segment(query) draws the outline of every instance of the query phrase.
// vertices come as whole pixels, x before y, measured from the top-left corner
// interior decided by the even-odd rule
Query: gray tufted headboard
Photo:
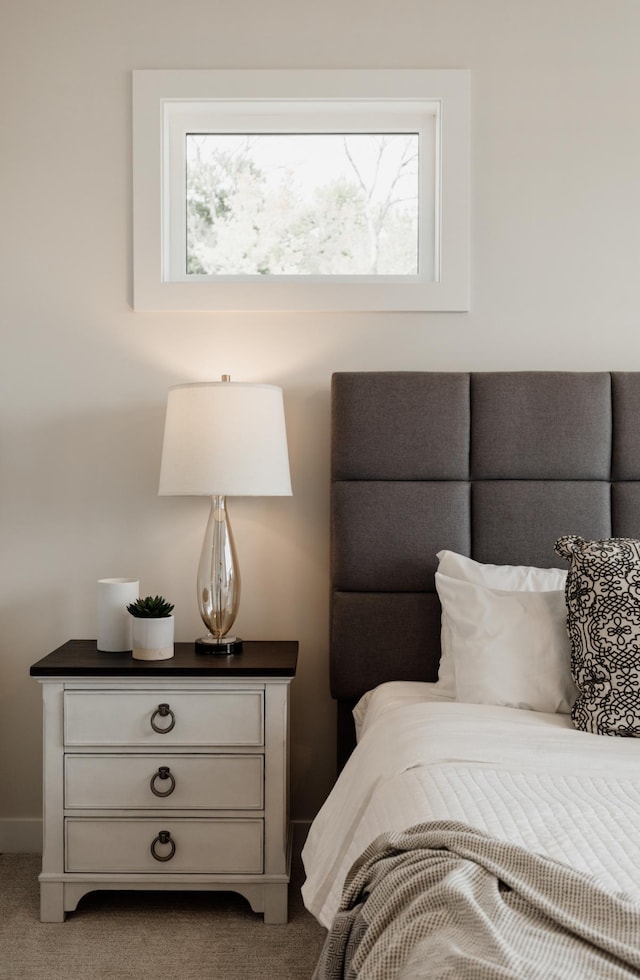
[[[331,528],[331,693],[338,701],[338,761],[341,766],[353,746],[352,706],[365,691],[389,679],[436,680],[440,653],[440,608],[434,581],[438,550],[449,549],[488,563],[564,566],[553,550],[555,538],[568,532],[596,538],[615,536],[640,537],[640,373],[513,372],[483,373],[364,372],[334,374],[332,383]]]

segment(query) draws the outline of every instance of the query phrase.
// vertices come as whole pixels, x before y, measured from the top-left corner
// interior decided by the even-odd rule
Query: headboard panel
[[[640,536],[640,373],[514,372],[482,373],[365,372],[334,374],[332,381],[331,539],[331,692],[339,703],[339,762],[345,759],[354,743],[350,709],[363,692],[385,681],[397,679],[436,680],[440,649],[440,606],[435,590],[436,553],[442,549],[454,550],[484,562],[563,567],[552,547],[557,536],[575,532],[585,537]]]

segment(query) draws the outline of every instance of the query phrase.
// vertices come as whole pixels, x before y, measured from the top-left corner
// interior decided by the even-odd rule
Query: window
[[[146,71],[134,72],[134,309],[146,310],[463,310],[468,308],[468,73],[456,71]]]
[[[185,133],[185,196],[180,199],[185,212],[176,231],[178,259],[174,277],[218,275],[368,276],[418,274],[418,133],[309,133],[239,134]]]

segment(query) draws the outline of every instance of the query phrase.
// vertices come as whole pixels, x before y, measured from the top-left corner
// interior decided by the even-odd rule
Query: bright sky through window
[[[185,270],[188,275],[335,276],[414,275],[418,270],[419,134],[401,133],[226,134],[196,133],[186,134],[186,245]]]

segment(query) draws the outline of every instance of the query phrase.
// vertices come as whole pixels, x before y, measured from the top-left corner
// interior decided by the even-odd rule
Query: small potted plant
[[[139,598],[127,606],[127,610],[132,617],[132,657],[141,660],[159,660],[168,659],[174,656],[174,617],[172,613],[174,606],[161,596]]]

